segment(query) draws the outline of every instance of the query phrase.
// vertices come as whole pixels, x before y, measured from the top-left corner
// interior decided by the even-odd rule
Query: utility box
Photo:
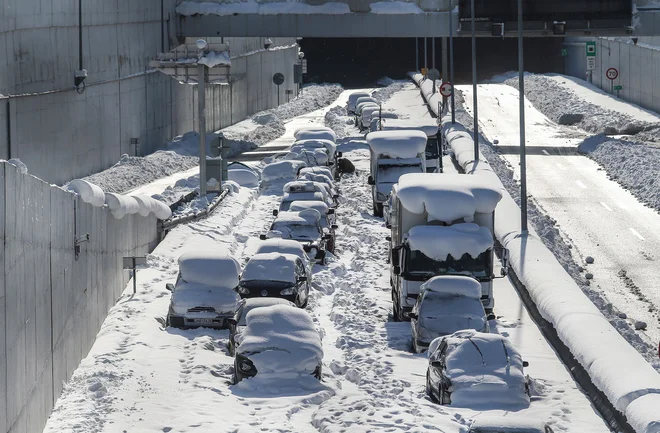
[[[206,162],[207,191],[208,192],[220,192],[221,188],[222,174],[222,158],[214,158],[212,159],[207,159]],[[210,181],[214,178],[215,182]]]

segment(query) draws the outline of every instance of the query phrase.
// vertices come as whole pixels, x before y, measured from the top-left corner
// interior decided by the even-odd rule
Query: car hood
[[[178,314],[183,314],[187,313],[189,309],[197,307],[211,307],[215,309],[216,313],[229,314],[233,314],[241,297],[233,290],[228,288],[221,288],[197,284],[188,284],[178,285],[172,296],[171,305],[173,311]]]
[[[482,375],[473,370],[468,374],[459,370],[450,371],[451,381],[451,400],[452,406],[467,407],[483,407],[487,406],[491,408],[526,407],[531,403],[526,391],[525,378],[520,370],[505,366],[495,369],[484,366]]]

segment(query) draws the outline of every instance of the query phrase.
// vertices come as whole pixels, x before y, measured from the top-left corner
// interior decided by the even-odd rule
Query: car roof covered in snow
[[[244,311],[249,310],[256,308],[268,307],[275,305],[283,305],[294,306],[296,305],[292,302],[282,298],[266,297],[258,297],[254,298],[248,298],[241,300],[241,304],[243,305]]]
[[[329,210],[329,206],[325,202],[321,201],[313,200],[308,201],[293,201],[290,206],[289,211],[302,211],[308,209],[313,209],[318,211],[322,215],[327,215]]]
[[[279,179],[295,178],[299,169],[306,166],[305,162],[297,160],[281,160],[269,164],[265,166],[262,172],[262,179],[267,182]]]
[[[408,233],[407,239],[411,250],[419,251],[426,256],[438,261],[445,261],[450,254],[454,259],[459,259],[466,253],[474,259],[494,246],[494,240],[489,228],[472,223],[460,223],[447,226],[424,225],[412,227]]]
[[[414,158],[424,151],[426,147],[427,135],[421,131],[412,131],[377,131],[369,133],[366,138],[368,143],[374,154],[379,155],[388,156],[391,158]]]
[[[298,140],[294,142],[293,146],[297,146],[299,145],[305,148],[313,149],[317,149],[322,148],[327,150],[330,154],[334,154],[336,150],[336,145],[333,141],[325,139],[305,139],[303,140]]]
[[[297,255],[278,253],[274,252],[272,253],[261,253],[253,255],[249,260],[245,267],[241,280],[246,281],[260,281],[264,280],[293,283],[297,282],[295,269],[296,261],[301,259]]]
[[[281,223],[292,224],[315,225],[319,222],[321,218],[321,214],[317,210],[313,209],[308,209],[301,211],[285,211],[279,212],[273,224]]]
[[[355,93],[351,93],[349,96],[348,102],[351,103],[351,102],[355,103],[359,98],[364,97],[370,97],[370,94],[367,92],[353,92]]]
[[[545,433],[545,423],[535,418],[528,416],[520,415],[510,412],[499,416],[482,414],[474,419],[470,427],[469,433]]]
[[[330,187],[334,187],[334,181],[326,173],[322,172],[316,172],[318,173],[310,172],[306,172],[299,175],[298,179],[303,180],[307,180],[324,183]]]
[[[323,352],[321,340],[310,315],[305,310],[285,305],[275,305],[270,307],[256,308],[248,313],[246,319],[246,327],[243,332],[241,342],[237,349],[237,353],[246,356],[253,362],[259,374],[280,373],[290,371],[309,374],[322,362]]]
[[[479,299],[481,298],[482,292],[481,284],[473,278],[465,276],[444,275],[431,278],[421,285],[420,290],[427,291],[448,296],[462,296]]]
[[[323,139],[328,140],[334,143],[336,140],[336,135],[332,129],[328,127],[320,125],[314,125],[298,128],[294,133],[294,137],[296,140],[313,139]],[[322,134],[333,138],[322,138],[317,136],[313,136],[317,133],[326,133]],[[312,133],[312,136],[309,136],[308,133]]]
[[[281,202],[284,203],[290,203],[294,201],[317,200],[326,202],[330,200],[327,195],[327,191],[323,191],[307,192],[300,192],[284,193]]]
[[[181,277],[185,282],[202,284],[216,287],[233,288],[237,286],[240,273],[240,266],[238,262],[226,252],[220,251],[196,251],[182,254],[178,260],[179,270]]]
[[[272,238],[262,241],[259,245],[255,254],[272,253],[292,254],[297,256],[307,263],[309,259],[300,242],[289,239]]]
[[[438,135],[439,127],[436,123],[431,121],[432,119],[428,122],[418,122],[408,119],[392,119],[384,118],[381,123],[381,127],[383,131],[402,130],[419,130],[425,133],[428,137]]]
[[[448,223],[463,218],[465,222],[472,222],[476,213],[492,213],[502,197],[502,188],[491,184],[487,177],[460,174],[413,173],[403,175],[399,178],[397,194],[403,206],[409,211],[416,214],[428,213],[429,221],[436,220]]]
[[[286,193],[307,192],[320,192],[325,191],[325,185],[318,182],[306,180],[295,180],[285,184],[283,187],[283,191]]]

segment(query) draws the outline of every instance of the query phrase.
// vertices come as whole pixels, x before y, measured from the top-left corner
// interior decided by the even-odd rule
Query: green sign
[[[614,90],[619,91],[623,90],[623,86],[621,85],[615,85],[614,88]]]
[[[561,53],[562,57],[564,57],[568,56],[568,49],[562,49]]]
[[[593,40],[592,42],[586,42],[586,56],[589,57],[595,57],[596,55],[596,44]]]

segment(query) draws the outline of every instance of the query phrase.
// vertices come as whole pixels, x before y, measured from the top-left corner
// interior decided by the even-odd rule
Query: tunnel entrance
[[[308,61],[308,71],[305,82],[335,82],[349,88],[374,86],[380,78],[385,77],[396,79],[406,78],[406,73],[415,69],[415,42],[413,38],[306,38],[299,41]],[[497,74],[518,69],[517,42],[516,38],[478,38],[477,43],[477,67],[479,80],[485,80]],[[561,57],[563,38],[527,38],[525,42],[525,71],[543,73],[553,72],[562,74],[564,57]],[[457,84],[471,83],[471,38],[454,38],[455,74]],[[441,38],[436,38],[435,50],[436,58],[435,67],[441,71]],[[424,66],[424,38],[418,38],[420,68]],[[427,38],[428,51],[426,63],[430,69],[432,65],[431,38]]]

